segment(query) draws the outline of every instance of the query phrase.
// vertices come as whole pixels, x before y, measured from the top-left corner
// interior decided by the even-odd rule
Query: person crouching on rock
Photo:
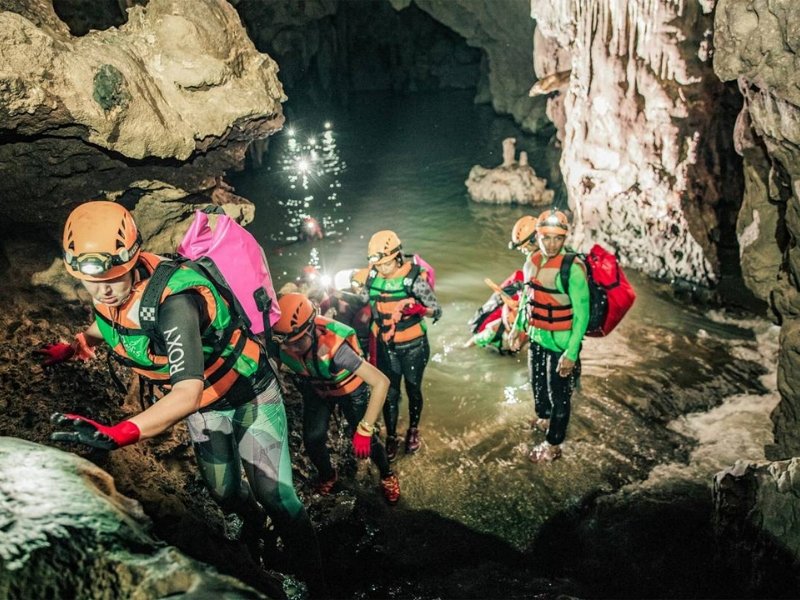
[[[303,432],[305,449],[319,474],[314,489],[324,495],[330,494],[337,480],[337,473],[331,463],[327,442],[330,417],[337,402],[344,413],[356,458],[371,458],[379,470],[383,495],[389,504],[396,504],[400,496],[399,480],[391,468],[384,448],[378,438],[374,424],[380,414],[389,385],[389,379],[376,368],[364,360],[354,330],[347,325],[317,314],[317,309],[304,294],[290,293],[279,298],[281,317],[273,328],[273,336],[280,347],[280,359],[283,365],[298,376],[300,389],[303,397]]]
[[[110,451],[157,436],[185,418],[201,475],[214,500],[227,512],[236,512],[244,522],[246,531],[262,532],[268,514],[292,557],[299,576],[306,580],[312,597],[328,597],[315,531],[293,487],[285,411],[279,385],[262,344],[235,318],[213,282],[184,263],[180,265],[141,250],[142,241],[131,213],[118,203],[92,200],[75,208],[67,219],[63,239],[64,263],[69,274],[80,280],[93,299],[95,321],[69,345],[62,343],[42,348],[48,365],[76,356],[85,358],[92,348],[105,341],[116,359],[159,387],[166,393],[141,413],[110,427],[79,414],[55,413],[51,419],[57,429],[50,437],[56,441],[79,443]],[[144,307],[150,284],[163,291],[155,298],[156,310]]]
[[[404,379],[409,405],[409,426],[406,433],[405,444],[406,455],[417,452],[421,445],[419,427],[423,407],[422,378],[430,353],[424,317],[432,317],[436,322],[441,316],[442,310],[428,281],[428,273],[424,268],[403,257],[401,243],[395,232],[385,229],[374,234],[368,243],[368,259],[371,267],[362,294],[364,301],[368,301],[371,308],[374,334],[377,338],[376,359],[378,368],[389,377],[390,386],[383,412],[387,433],[386,449],[390,460],[394,460],[398,450],[397,429],[401,380]]]

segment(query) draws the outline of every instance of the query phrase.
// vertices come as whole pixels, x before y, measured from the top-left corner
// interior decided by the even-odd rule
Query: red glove
[[[427,308],[422,304],[418,303],[414,303],[407,306],[402,309],[402,316],[419,316],[424,317],[427,312]]]
[[[69,344],[62,342],[46,345],[33,352],[42,357],[42,366],[50,366],[68,361],[75,355],[75,349]]]
[[[51,422],[58,427],[65,428],[71,428],[71,431],[57,431],[51,434],[50,438],[54,441],[60,441],[82,443],[99,449],[111,450],[138,442],[140,435],[140,428],[134,423],[127,420],[110,427],[98,423],[81,415],[54,413],[51,417]]]
[[[352,443],[353,443],[354,453],[357,458],[368,458],[370,455],[372,436],[363,434],[358,431],[356,431],[354,435]]]
[[[61,342],[46,345],[33,352],[43,357],[42,366],[50,366],[68,361],[73,358],[84,361],[87,361],[95,358],[95,353],[88,343],[84,333],[78,333],[71,344]]]

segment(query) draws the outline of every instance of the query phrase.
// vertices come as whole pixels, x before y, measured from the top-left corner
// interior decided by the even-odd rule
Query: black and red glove
[[[61,342],[46,345],[33,352],[43,357],[42,366],[50,366],[64,362],[74,358],[78,360],[87,361],[95,358],[95,354],[88,342],[84,333],[78,333],[71,344]]]
[[[67,431],[56,431],[50,435],[51,440],[69,442],[80,443],[97,448],[108,450],[112,450],[135,443],[139,440],[141,431],[136,424],[127,420],[112,426],[105,426],[81,415],[71,414],[54,413],[51,417],[51,423],[60,428],[71,429]]]
[[[402,316],[419,316],[424,317],[427,313],[427,308],[425,305],[418,303],[414,303],[406,306],[402,309]]]
[[[70,360],[75,354],[75,350],[72,345],[62,342],[50,344],[44,346],[33,352],[42,357],[42,366],[50,366]]]

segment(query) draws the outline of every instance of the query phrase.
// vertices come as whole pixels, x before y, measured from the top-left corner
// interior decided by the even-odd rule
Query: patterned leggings
[[[325,589],[317,540],[312,524],[293,486],[285,409],[277,380],[273,380],[266,390],[256,396],[253,401],[232,409],[197,412],[187,417],[187,423],[202,477],[212,496],[226,511],[236,512],[247,522],[263,521],[257,502],[261,504],[273,522],[293,560],[298,573],[307,583],[312,596],[324,595]],[[241,477],[243,466],[248,481]]]

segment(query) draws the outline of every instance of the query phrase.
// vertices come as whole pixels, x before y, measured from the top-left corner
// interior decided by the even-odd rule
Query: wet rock
[[[173,547],[166,546],[150,535],[148,519],[137,502],[119,494],[110,475],[88,461],[73,454],[19,439],[6,437],[0,439],[0,545],[0,595],[11,598],[66,598],[91,597],[140,598],[173,597],[196,598],[204,597],[265,598],[261,594],[230,577],[221,575],[208,565],[189,558]]]
[[[0,132],[4,141],[0,148],[0,193],[6,218],[13,222],[61,224],[69,209],[80,201],[123,191],[136,180],[159,180],[192,191],[211,188],[207,180],[242,162],[249,142],[272,133],[283,124],[281,102],[285,100],[274,61],[254,49],[234,9],[224,0],[177,1],[155,0],[128,8],[125,24],[75,38],[46,1],[0,2]]]
[[[800,588],[800,521],[796,518],[800,511],[800,461],[793,459],[769,464],[755,464],[740,461],[715,476],[713,491],[715,532],[717,537],[720,564],[726,569],[736,564],[735,572],[740,580],[740,588],[745,596],[758,597],[794,597]]]
[[[741,169],[739,160],[732,152],[732,129],[741,101],[715,77],[710,64],[713,15],[697,1],[678,3],[668,0],[593,0],[555,3],[548,0],[531,0],[532,13],[536,21],[534,64],[538,77],[560,82],[559,74],[571,70],[567,88],[548,101],[548,113],[559,128],[558,138],[564,142],[561,165],[572,209],[579,216],[574,241],[586,250],[593,241],[605,242],[618,249],[618,255],[641,270],[654,275],[706,284],[718,280],[720,246],[734,240],[734,224],[717,220],[719,211],[737,211],[741,197]]]

